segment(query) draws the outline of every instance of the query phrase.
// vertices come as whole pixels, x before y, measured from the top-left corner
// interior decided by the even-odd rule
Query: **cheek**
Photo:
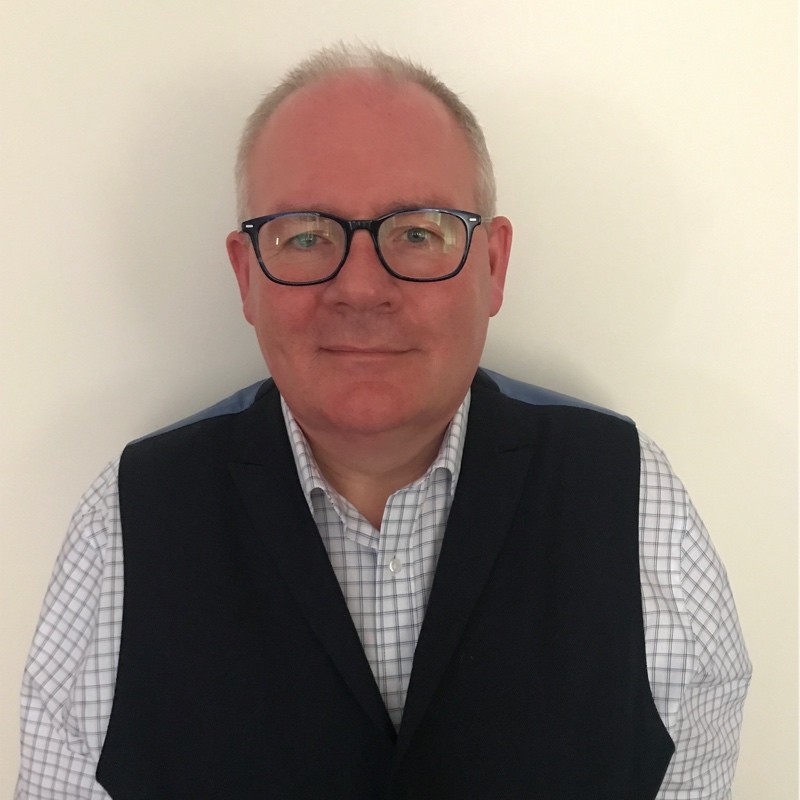
[[[491,316],[493,291],[488,264],[483,258],[467,265],[470,271],[465,270],[457,279],[463,277],[464,281],[452,287],[454,290],[451,295],[453,314],[463,325],[465,330],[471,322],[474,326],[477,322],[477,327],[482,328],[486,320]]]
[[[446,288],[450,290],[444,300],[426,309],[426,317],[431,321],[429,330],[432,340],[445,352],[445,357],[458,360],[473,356],[482,349],[486,334],[491,307],[491,292],[487,281],[466,281],[462,284]],[[443,282],[443,289],[448,282]]]
[[[257,293],[252,295],[251,313],[253,317],[251,321],[255,328],[258,339],[265,356],[273,355],[280,351],[286,351],[298,346],[309,336],[313,314],[301,291],[294,287],[284,287],[277,285],[261,286]]]

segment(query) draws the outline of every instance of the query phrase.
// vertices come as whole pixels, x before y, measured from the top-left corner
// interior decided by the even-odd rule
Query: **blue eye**
[[[420,244],[425,243],[429,240],[431,235],[430,231],[418,227],[416,228],[410,228],[405,232],[405,236],[408,242],[415,244]]]
[[[313,247],[319,240],[318,234],[308,231],[293,236],[288,242],[292,245],[302,249],[308,249]]]

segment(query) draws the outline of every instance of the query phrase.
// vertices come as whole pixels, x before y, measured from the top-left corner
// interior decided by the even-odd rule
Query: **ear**
[[[491,295],[490,316],[496,315],[502,306],[504,288],[512,240],[512,224],[506,217],[496,216],[489,222],[488,239],[488,248],[491,288]]]
[[[251,248],[250,243],[246,236],[238,231],[233,231],[226,237],[226,248],[238,285],[243,307],[243,312],[246,320],[252,324],[252,315],[250,294],[251,282]]]

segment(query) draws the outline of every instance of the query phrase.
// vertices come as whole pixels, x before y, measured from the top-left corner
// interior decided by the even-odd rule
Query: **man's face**
[[[417,432],[438,425],[442,430],[462,400],[477,367],[484,344],[489,319],[500,309],[511,235],[508,220],[497,218],[476,228],[467,264],[455,278],[433,283],[411,283],[392,278],[380,264],[368,232],[357,230],[345,265],[334,280],[313,286],[282,286],[263,276],[247,237],[235,232],[228,237],[228,252],[238,280],[246,319],[252,324],[271,375],[307,436],[325,433],[351,436]],[[464,136],[441,103],[415,84],[393,84],[365,73],[350,73],[322,80],[293,94],[279,107],[257,139],[248,164],[250,216],[296,210],[318,210],[349,219],[372,218],[407,207],[441,207],[476,211],[474,159]]]

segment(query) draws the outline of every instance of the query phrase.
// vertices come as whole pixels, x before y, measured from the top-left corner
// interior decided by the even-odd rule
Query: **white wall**
[[[796,198],[795,7],[789,0],[564,0],[439,0],[268,3],[243,0],[233,3],[4,0],[0,22],[2,73],[2,290],[0,294],[0,449],[2,528],[0,532],[0,794],[10,797],[17,761],[17,698],[20,675],[46,582],[73,506],[91,479],[128,439],[199,408],[263,373],[255,345],[241,317],[222,242],[233,221],[230,167],[240,124],[258,97],[290,63],[310,49],[338,38],[374,41],[426,62],[465,97],[483,120],[497,167],[501,210],[515,222],[517,236],[505,308],[493,326],[485,361],[497,369],[626,411],[663,445],[692,493],[729,568],[756,673],[749,699],[735,796],[739,800],[796,800]]]

